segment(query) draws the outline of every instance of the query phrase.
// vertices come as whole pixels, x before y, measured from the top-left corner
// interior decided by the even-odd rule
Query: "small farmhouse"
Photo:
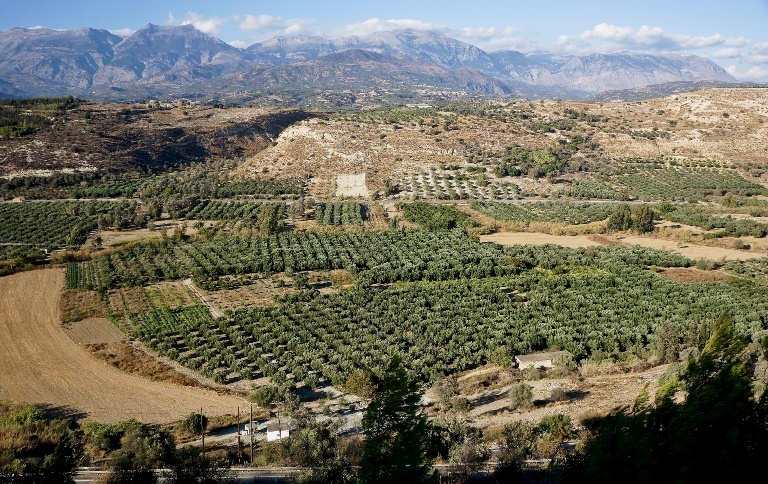
[[[282,421],[283,422],[274,421],[270,421],[267,425],[267,441],[271,442],[290,437],[290,422]]]
[[[553,351],[551,352],[542,352],[516,356],[515,359],[518,365],[519,369],[534,368],[550,368],[554,367],[556,361],[560,359],[571,355],[566,351]]]

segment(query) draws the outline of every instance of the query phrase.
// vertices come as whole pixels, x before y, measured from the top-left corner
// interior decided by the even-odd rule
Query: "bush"
[[[510,405],[510,410],[525,409],[530,408],[533,404],[533,389],[529,384],[521,383],[513,386],[509,391]]]

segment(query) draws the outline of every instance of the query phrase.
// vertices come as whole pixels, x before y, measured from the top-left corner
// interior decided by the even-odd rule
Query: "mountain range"
[[[504,96],[590,98],[602,92],[641,88],[661,83],[710,81],[731,82],[736,80],[714,62],[698,56],[664,56],[630,53],[578,55],[528,54],[510,50],[489,52],[438,32],[406,30],[381,32],[365,36],[330,38],[315,36],[278,37],[240,49],[189,26],[159,26],[150,24],[124,38],[102,29],[59,30],[14,28],[0,33],[0,97],[12,97],[69,94],[84,97],[119,99],[180,96],[215,96],[234,91],[277,92],[295,90],[449,90],[481,95]]]

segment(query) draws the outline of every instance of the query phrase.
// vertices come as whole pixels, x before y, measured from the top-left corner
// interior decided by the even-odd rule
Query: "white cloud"
[[[119,29],[111,29],[110,32],[115,35],[117,35],[121,37],[125,37],[129,36],[135,32],[135,29],[127,28],[121,28]]]
[[[183,18],[178,20],[175,17],[172,12],[169,12],[167,23],[171,25],[193,25],[196,29],[205,33],[212,34],[217,33],[220,28],[226,23],[225,19],[218,17],[206,17],[195,12],[187,12]]]
[[[373,17],[361,22],[347,25],[343,28],[345,34],[350,35],[358,35],[363,36],[378,32],[404,29],[419,30],[437,30],[437,25],[417,19],[401,18],[403,19],[382,19]]]
[[[537,49],[537,46],[526,36],[516,28],[509,26],[503,27],[488,26],[484,27],[466,27],[453,31],[448,31],[447,33],[454,36],[460,40],[470,43],[488,51],[501,50],[516,50],[528,52]]]
[[[747,66],[743,67],[735,65],[730,65],[725,68],[730,74],[739,79],[750,81],[768,81],[768,66],[756,65],[758,66]]]
[[[262,14],[258,15],[246,15],[240,18],[239,26],[241,30],[260,30],[272,28],[281,21],[281,19],[271,15]]]
[[[283,35],[293,35],[307,31],[309,22],[302,19],[286,19],[281,17],[264,14],[254,15],[235,16],[235,19],[238,23],[239,28],[243,31],[250,32],[255,32],[256,34]]]
[[[742,53],[741,49],[733,47],[726,47],[719,49],[715,50],[711,55],[716,58],[721,59],[736,59],[741,57]]]
[[[234,40],[227,42],[227,43],[232,46],[240,49],[248,47],[252,43],[242,40]]]
[[[707,36],[694,36],[670,33],[657,26],[649,26],[645,25],[635,28],[604,23],[596,24],[592,29],[581,33],[581,39],[587,41],[594,41],[612,44],[617,47],[632,49],[638,49],[670,51],[692,49],[692,50],[708,48],[719,46],[736,46],[743,45],[746,41],[743,37],[733,38],[726,38],[717,33]]]

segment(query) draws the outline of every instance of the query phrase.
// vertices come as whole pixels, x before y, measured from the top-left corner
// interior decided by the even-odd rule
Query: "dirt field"
[[[481,236],[480,240],[484,242],[493,242],[502,245],[522,245],[526,244],[537,245],[553,244],[571,248],[577,248],[604,245],[637,245],[674,252],[693,259],[724,260],[747,260],[766,256],[764,253],[683,243],[669,240],[631,235],[619,237],[578,235],[579,236],[554,235],[530,232],[501,232],[493,234]]]
[[[664,277],[677,282],[691,283],[708,282],[719,282],[731,279],[731,277],[723,272],[703,270],[695,268],[668,268],[658,274]]]
[[[620,239],[624,244],[633,245],[638,245],[646,247],[665,250],[678,253],[687,257],[694,259],[721,260],[747,260],[762,257],[766,255],[756,252],[750,252],[741,250],[690,244],[684,244],[674,241],[630,235]]]
[[[500,232],[498,233],[481,236],[480,240],[484,242],[493,242],[502,245],[540,245],[553,244],[571,248],[578,248],[596,246],[602,245],[586,235],[570,236],[559,236],[547,234],[530,232]]]
[[[95,344],[116,343],[124,340],[125,336],[111,321],[105,318],[88,318],[83,320],[64,325],[64,330],[75,343],[88,345]]]
[[[219,395],[211,391],[151,381],[124,373],[95,358],[68,336],[60,323],[59,297],[64,284],[64,273],[56,268],[21,273],[0,279],[0,369],[0,399],[53,405],[83,412],[90,418],[102,421],[115,421],[134,418],[147,422],[171,422],[201,408],[209,415],[234,414],[238,405],[245,406],[245,401],[239,398]]]

